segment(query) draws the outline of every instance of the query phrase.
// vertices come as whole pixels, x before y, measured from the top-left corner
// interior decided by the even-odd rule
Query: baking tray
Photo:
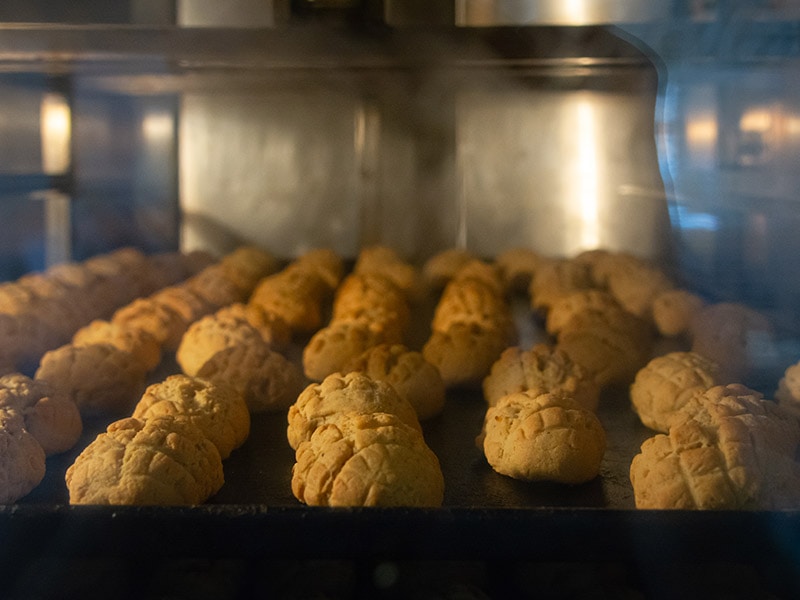
[[[440,509],[305,507],[292,495],[290,481],[294,455],[286,440],[286,412],[253,415],[249,439],[224,462],[225,485],[205,505],[190,507],[70,506],[63,474],[79,453],[105,427],[106,422],[88,421],[80,443],[70,452],[49,458],[44,482],[13,506],[0,506],[0,576],[12,575],[33,561],[117,560],[125,562],[177,560],[293,561],[328,560],[373,565],[386,561],[476,562],[492,566],[493,577],[505,582],[504,569],[525,561],[604,563],[621,561],[649,574],[669,563],[756,565],[758,571],[768,570],[779,587],[793,591],[800,580],[800,511],[637,511],[628,474],[629,464],[644,440],[653,435],[632,411],[626,387],[605,389],[597,411],[607,434],[607,449],[598,479],[578,485],[518,481],[494,472],[475,443],[487,407],[479,389],[449,390],[443,413],[423,423],[424,438],[439,458],[445,480],[444,504]],[[515,303],[521,345],[530,345],[540,334],[533,319]],[[150,378],[155,382],[179,370],[170,356]],[[411,345],[418,345],[426,332],[420,329]],[[375,588],[368,584],[364,597],[372,597]],[[299,357],[299,344],[291,355]]]

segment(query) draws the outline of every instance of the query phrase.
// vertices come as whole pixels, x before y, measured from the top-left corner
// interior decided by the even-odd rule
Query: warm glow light
[[[48,175],[56,175],[65,173],[69,168],[71,160],[71,113],[67,99],[61,94],[50,93],[43,97],[40,108],[40,129],[42,153],[42,168],[44,173]]]
[[[579,212],[580,224],[579,229],[579,245],[583,248],[593,248],[599,246],[600,242],[599,210],[598,197],[599,192],[598,183],[597,128],[596,119],[593,107],[588,101],[582,100],[576,104],[576,125],[578,134],[576,199]]]
[[[718,136],[718,126],[715,114],[711,113],[699,113],[690,116],[686,124],[686,141],[688,151],[694,162],[699,165],[702,164],[706,165],[713,164],[716,159]]]
[[[755,108],[749,110],[742,115],[739,126],[742,132],[763,133],[767,132],[772,128],[773,120],[772,114],[768,109],[760,108]]]
[[[142,131],[145,138],[151,142],[158,142],[172,139],[174,131],[174,120],[171,114],[160,112],[154,112],[145,115],[142,121]]]

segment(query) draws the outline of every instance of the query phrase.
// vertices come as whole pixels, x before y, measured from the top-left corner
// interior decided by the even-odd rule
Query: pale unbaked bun
[[[583,408],[568,396],[555,393],[520,392],[503,397],[486,412],[484,427],[483,449],[487,460],[495,471],[516,479],[577,484],[589,481],[598,476],[606,448],[606,434],[597,416],[593,412]]]
[[[9,406],[0,406],[0,505],[10,504],[27,495],[41,482],[45,474],[45,453],[35,437],[25,428],[24,417],[16,408]]]
[[[759,394],[740,385],[712,387],[707,393],[691,400],[681,411],[685,417],[673,422],[668,434],[659,434],[645,441],[631,463],[630,475],[637,509],[758,509],[767,510],[796,508],[800,499],[800,477],[795,457],[800,438],[800,425],[774,402],[762,400]]]
[[[446,399],[445,387],[441,375],[433,365],[425,360],[421,352],[413,351],[401,344],[382,344],[371,348],[347,364],[343,370],[344,372],[357,371],[362,372],[372,379],[389,383],[395,390],[413,406],[420,420],[427,420],[441,413]]]
[[[345,374],[334,374],[325,378],[320,384],[312,384],[306,387],[289,409],[287,417],[287,439],[291,447],[296,450],[301,442],[309,440],[316,429],[325,424],[339,419],[343,414],[355,413],[359,414],[386,413],[394,414],[411,428],[421,431],[419,420],[413,407],[408,400],[401,397],[388,383],[375,380],[363,373],[353,372]]]
[[[630,397],[633,408],[645,426],[656,431],[667,432],[676,413],[682,407],[692,398],[702,394],[719,383],[717,379],[718,368],[714,362],[698,354],[691,352],[672,352],[653,359],[638,372],[630,388]]]
[[[437,457],[428,447],[419,431],[392,414],[375,413],[371,414],[352,414],[320,426],[307,441],[301,443],[296,452],[296,462],[292,471],[292,491],[297,499],[308,505],[348,507],[365,506],[396,507],[438,507],[442,504],[444,492],[444,480]]]
[[[528,391],[541,393],[552,392],[562,392],[572,397],[585,409],[595,411],[599,401],[599,386],[584,368],[570,359],[566,353],[548,344],[540,343],[527,350],[515,346],[505,349],[493,365],[490,373],[484,380],[482,386],[485,400],[490,406],[494,405],[504,396],[514,393]]]
[[[164,415],[143,420],[127,418],[112,423],[81,453],[67,470],[65,479],[69,493],[69,504],[126,505],[194,505],[203,503],[220,489],[224,482],[222,461],[215,445],[186,417]]]
[[[160,382],[148,386],[133,411],[133,417],[144,420],[160,415],[184,416],[202,431],[207,438],[216,446],[223,460],[229,457],[232,451],[241,446],[248,438],[251,423],[249,410],[243,396],[230,386],[184,375],[173,375]]]

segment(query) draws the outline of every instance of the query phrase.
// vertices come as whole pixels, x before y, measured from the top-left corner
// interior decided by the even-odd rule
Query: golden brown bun
[[[718,383],[717,378],[718,369],[715,363],[697,353],[689,352],[673,352],[653,359],[638,372],[630,388],[630,397],[633,408],[645,426],[656,431],[667,432],[676,413],[692,398],[704,393]]]
[[[251,413],[284,411],[293,403],[307,382],[299,367],[279,353],[271,350],[264,342],[257,344],[237,345],[220,350],[212,356],[200,367],[195,375],[214,382],[231,386],[243,396]]]
[[[422,270],[423,279],[430,290],[435,291],[439,291],[444,288],[460,269],[470,261],[476,258],[472,253],[465,249],[457,248],[451,248],[442,251],[430,257],[424,264]]]
[[[49,351],[43,356],[34,378],[49,383],[57,394],[63,394],[77,404],[82,415],[114,415],[129,414],[145,386],[145,378],[146,372],[139,361],[132,355],[109,344],[95,344],[88,346],[76,346],[69,344],[54,350]]]
[[[673,289],[674,285],[667,275],[657,267],[642,260],[621,254],[622,260],[617,260],[609,269],[607,275],[607,286],[609,291],[627,311],[641,318],[652,319],[652,306],[655,298],[665,291]]]
[[[537,271],[532,279],[529,289],[531,305],[535,310],[546,313],[557,300],[574,292],[595,287],[589,265],[583,262],[565,259],[554,259],[543,264]]]
[[[129,353],[135,357],[146,371],[154,370],[161,360],[161,346],[158,340],[146,330],[133,327],[127,327],[117,322],[101,320],[95,320],[80,329],[73,335],[72,344],[76,346],[86,346],[96,344],[109,344]]]
[[[422,348],[423,357],[437,368],[447,388],[472,387],[479,386],[485,377],[490,373],[491,367],[501,354],[503,350],[509,346],[509,340],[506,334],[493,330],[482,330],[466,324],[454,324],[445,332],[434,331]]]
[[[279,266],[279,261],[271,254],[254,246],[247,245],[239,247],[222,257],[219,263],[224,273],[246,297],[250,294],[261,279],[277,271]]]
[[[521,392],[502,397],[496,405],[488,409],[485,417],[483,447],[487,460],[495,471],[516,479],[551,481],[576,485],[591,480],[598,476],[606,447],[606,435],[600,421],[592,411],[585,410],[571,398],[558,394]]]
[[[595,411],[599,401],[599,386],[585,369],[573,361],[565,352],[547,344],[540,343],[527,350],[516,346],[505,349],[492,367],[490,373],[484,380],[482,386],[485,399],[490,406],[494,405],[503,397],[512,393],[527,391],[540,393],[551,392],[561,392],[574,398],[582,408]]]
[[[414,408],[419,420],[426,420],[441,413],[446,399],[444,383],[440,374],[434,366],[426,361],[420,352],[410,350],[402,344],[381,344],[368,350],[347,364],[343,370],[344,372],[357,371],[362,372],[372,379],[389,383],[401,397],[406,399]]]
[[[152,294],[150,298],[157,303],[165,306],[178,313],[183,320],[186,326],[208,314],[212,313],[215,309],[215,306],[192,290],[189,285],[176,285],[163,288]]]
[[[358,255],[356,262],[353,268],[353,274],[376,274],[387,278],[409,299],[419,298],[423,289],[420,273],[413,265],[401,258],[399,254],[389,246],[375,245],[362,248]]]
[[[0,504],[10,504],[30,493],[43,480],[45,473],[45,452],[33,435],[26,430],[23,415],[16,409],[10,406],[0,406]]]
[[[345,370],[348,363],[369,349],[377,345],[385,343],[396,343],[400,340],[380,329],[380,324],[362,318],[357,320],[343,320],[335,321],[315,333],[304,348],[302,358],[304,375],[311,381],[321,381],[331,374]]]
[[[786,368],[783,375],[779,381],[777,390],[775,393],[775,399],[784,409],[800,418],[800,361]]]
[[[71,449],[78,442],[83,430],[82,420],[77,405],[63,394],[59,394],[46,382],[32,379],[20,373],[11,373],[0,377],[0,406],[11,406],[24,416],[25,427],[37,440],[47,456],[61,453]]]
[[[453,325],[468,325],[484,331],[495,331],[509,339],[513,330],[513,324],[510,310],[502,295],[497,293],[496,289],[477,279],[470,278],[466,279],[455,279],[448,284],[444,290],[435,310],[431,325],[433,331],[447,332]]]
[[[292,470],[292,492],[302,503],[315,506],[380,506],[439,507],[443,503],[444,481],[437,457],[427,446],[418,430],[409,426],[395,415],[382,413],[352,415],[320,426],[307,441],[302,442],[296,452],[297,461]]]
[[[618,312],[623,310],[621,306],[611,294],[605,291],[597,289],[587,289],[569,293],[554,301],[546,315],[545,328],[548,334],[556,336],[567,326],[572,318],[582,313],[591,312],[604,314],[610,312]]]
[[[206,316],[190,325],[182,338],[175,355],[177,362],[185,374],[194,376],[210,358],[218,352],[227,348],[239,345],[260,345],[265,344],[258,330],[245,319],[234,317],[222,317],[217,313]]]
[[[249,303],[259,306],[266,312],[277,316],[287,323],[292,332],[307,333],[315,331],[322,325],[323,319],[322,315],[324,302],[330,292],[325,281],[318,276],[316,270],[309,268],[303,268],[294,263],[279,272],[266,277],[259,282],[249,299]]]
[[[314,430],[327,423],[334,421],[344,414],[356,413],[361,414],[369,414],[378,412],[394,414],[402,421],[414,429],[422,431],[415,411],[409,401],[401,397],[388,383],[375,380],[362,373],[352,372],[343,375],[335,374],[328,376],[320,384],[312,384],[306,387],[289,409],[287,417],[287,438],[290,446],[296,450],[301,442],[309,440]]]
[[[631,463],[630,475],[637,509],[775,509],[796,508],[800,499],[800,478],[795,457],[800,437],[800,429],[796,420],[773,402],[762,400],[760,394],[739,384],[713,387],[702,396],[692,399],[681,411],[683,418],[674,421],[667,435],[659,434],[645,441]]]
[[[344,271],[344,263],[341,257],[333,250],[329,248],[318,248],[307,251],[296,259],[294,266],[312,276],[318,281],[322,283],[325,288],[326,293],[330,293],[337,288],[341,281]]]
[[[224,480],[222,462],[217,449],[188,418],[164,415],[144,420],[127,418],[114,422],[87,447],[67,470],[66,479],[70,504],[131,505],[196,505],[204,502],[222,487]]]
[[[280,317],[270,313],[255,304],[234,303],[217,311],[216,315],[220,318],[224,319],[228,318],[246,321],[259,332],[263,340],[274,350],[281,351],[287,348],[291,341],[291,331],[287,323]]]
[[[231,387],[184,375],[171,375],[161,382],[149,385],[134,409],[132,417],[144,420],[160,415],[180,415],[188,418],[217,448],[223,460],[229,457],[232,451],[241,446],[246,440],[250,431],[250,413],[242,395]]]
[[[494,259],[507,292],[522,293],[527,293],[531,282],[536,272],[548,259],[531,249],[522,247],[515,247],[502,252]]]
[[[562,328],[557,338],[557,348],[563,351],[575,362],[583,366],[594,378],[601,387],[630,383],[639,369],[644,366],[649,358],[652,345],[652,333],[646,323],[624,310],[616,311],[578,313]]]
[[[186,321],[179,312],[165,304],[148,297],[146,298],[139,298],[115,311],[111,318],[111,322],[125,329],[142,329],[156,339],[162,348],[175,351],[188,325]]]
[[[407,297],[392,281],[380,274],[368,273],[366,274],[351,274],[344,279],[336,292],[333,304],[331,323],[339,321],[351,321],[364,319],[372,323],[372,328],[384,331],[388,339],[401,341],[410,323],[410,310]]]
[[[235,302],[242,302],[246,300],[249,290],[240,289],[237,284],[239,282],[233,280],[226,269],[219,262],[204,269],[184,282],[185,286],[212,306],[215,310]]]

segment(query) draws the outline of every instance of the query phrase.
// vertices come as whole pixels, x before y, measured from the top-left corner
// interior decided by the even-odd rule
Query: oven
[[[562,260],[596,249],[628,254],[657,265],[677,284],[712,303],[741,303],[768,317],[776,335],[755,345],[746,385],[772,399],[786,368],[800,360],[800,272],[797,235],[800,150],[800,5],[790,0],[633,2],[288,0],[78,2],[60,6],[7,0],[0,9],[0,279],[4,282],[130,247],[149,255],[198,252],[217,259],[244,245],[257,246],[286,265],[314,248],[332,249],[350,269],[364,247],[386,245],[419,269],[443,250],[460,248],[488,262],[517,247]],[[443,414],[423,424],[425,439],[440,461],[446,482],[440,508],[308,507],[291,494],[293,451],[286,443],[286,412],[254,415],[248,441],[225,462],[225,485],[207,501],[195,506],[71,506],[64,473],[108,422],[87,420],[78,446],[48,458],[44,480],[23,497],[0,508],[0,567],[12,598],[59,598],[114,590],[122,597],[520,598],[558,595],[667,598],[703,592],[731,597],[792,597],[800,580],[800,508],[716,510],[637,509],[629,475],[631,459],[651,434],[631,410],[627,384],[603,391],[598,413],[609,439],[599,476],[577,486],[519,481],[493,472],[475,443],[487,408],[478,388],[448,390]],[[521,343],[531,345],[542,334],[525,305]],[[167,354],[149,379],[159,381],[179,368]],[[428,325],[434,306],[426,306],[421,323]]]

